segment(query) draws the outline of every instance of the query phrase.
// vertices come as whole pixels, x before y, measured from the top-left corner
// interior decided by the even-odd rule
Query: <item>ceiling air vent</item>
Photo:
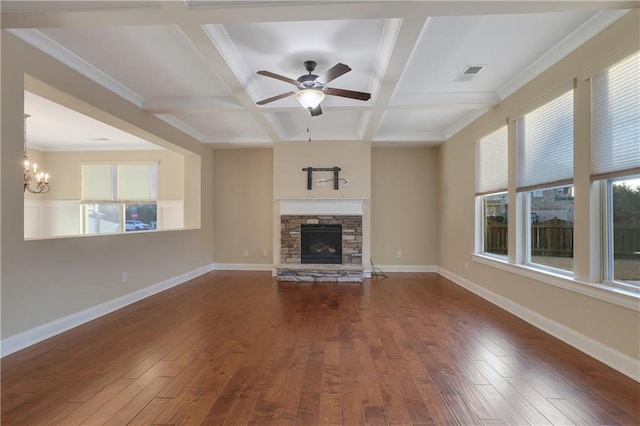
[[[485,65],[468,65],[463,71],[454,81],[463,82],[470,81],[482,71],[485,67]]]

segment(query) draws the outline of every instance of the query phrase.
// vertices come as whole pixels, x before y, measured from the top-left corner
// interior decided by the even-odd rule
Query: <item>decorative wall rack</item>
[[[339,190],[339,173],[342,169],[336,166],[331,168],[320,168],[306,167],[301,170],[307,172],[307,189],[310,190],[312,189],[313,180],[312,177],[312,173],[315,171],[332,171],[333,173],[334,190]]]

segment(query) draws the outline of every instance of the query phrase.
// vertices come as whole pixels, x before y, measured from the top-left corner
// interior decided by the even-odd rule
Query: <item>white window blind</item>
[[[148,164],[140,165],[118,165],[118,201],[148,201],[155,200],[155,195],[153,173],[154,165]]]
[[[592,78],[592,130],[591,153],[591,174],[593,179],[600,179],[619,175],[640,173],[640,52],[638,52]]]
[[[521,117],[517,122],[518,134],[518,161],[517,165],[518,173],[518,191],[524,191],[554,185],[571,184],[573,179],[573,91],[571,90],[539,108]]]
[[[479,140],[476,151],[477,155],[476,162],[477,171],[476,184],[476,195],[481,195],[493,192],[507,191],[508,181],[508,133],[507,126],[505,126]]]
[[[155,201],[157,197],[157,163],[148,163],[146,164],[98,164],[82,165],[82,201],[87,202],[96,202],[107,201],[122,202]]]
[[[113,201],[115,196],[114,189],[113,172],[115,168],[111,165],[84,165],[81,167],[82,171],[82,200],[99,201]]]

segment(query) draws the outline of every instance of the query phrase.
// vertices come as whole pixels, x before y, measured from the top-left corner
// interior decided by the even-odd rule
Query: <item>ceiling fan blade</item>
[[[315,108],[311,109],[310,110],[311,116],[318,116],[322,114],[322,110],[320,104]]]
[[[258,71],[257,74],[269,77],[276,79],[295,85],[299,84],[296,80],[286,77],[269,71],[265,71],[261,70],[263,71]]]
[[[326,88],[324,92],[328,95],[337,96],[349,98],[365,101],[371,99],[371,94],[369,93],[354,91],[342,89],[332,88]]]
[[[333,80],[350,71],[352,69],[347,65],[340,63],[338,63],[316,79],[320,82],[326,84]]]
[[[257,105],[264,105],[271,102],[287,97],[294,95],[296,93],[293,91],[285,93],[269,98],[265,99],[261,101],[257,102]]]

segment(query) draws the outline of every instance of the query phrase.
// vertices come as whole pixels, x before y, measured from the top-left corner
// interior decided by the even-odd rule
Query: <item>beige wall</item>
[[[371,235],[373,258],[377,263],[389,265],[437,265],[438,148],[385,148],[371,149],[370,144],[356,143],[280,143],[273,149],[214,150],[214,259],[216,263],[235,264],[272,264],[273,227],[279,227],[277,198],[340,198],[344,197],[371,198]],[[332,167],[337,165],[342,169],[340,176],[349,180],[349,186],[341,183],[339,192],[334,190],[330,181],[324,186],[314,186],[310,192],[306,188],[306,173],[302,171],[303,167]],[[332,172],[314,173],[314,181],[319,178],[332,178]],[[396,258],[397,249],[403,252],[402,258]],[[246,249],[250,255],[243,255]],[[262,256],[266,249],[268,256]]]
[[[172,278],[210,264],[213,258],[212,210],[213,154],[197,141],[117,96],[3,31],[2,38],[2,72],[1,181],[2,187],[1,246],[1,314],[3,339]],[[197,213],[188,217],[190,224],[201,218],[202,228],[167,232],[65,238],[36,241],[23,241],[23,198],[21,174],[22,143],[12,143],[22,140],[24,107],[25,73],[47,83],[47,87],[27,87],[32,91],[93,116],[153,142],[181,149],[183,154],[190,152],[196,155],[187,159],[202,180],[202,185],[189,174],[185,187],[185,200],[193,201],[192,191],[198,191],[197,204],[202,206]],[[128,283],[121,283],[122,271],[128,271]]]
[[[370,197],[371,157],[371,144],[364,142],[315,142],[285,142],[274,144],[274,198],[292,197],[329,198]],[[339,190],[334,190],[332,181],[323,186],[315,186],[315,179],[333,179],[333,172],[313,172],[314,185],[312,190],[307,190],[307,173],[301,170],[306,167],[323,168],[329,168],[335,166],[341,167],[340,178],[348,179],[348,186],[341,182]]]
[[[51,176],[51,190],[47,195],[49,199],[64,200],[81,200],[81,167],[82,163],[99,162],[144,161],[158,161],[158,200],[184,200],[184,156],[167,150],[146,150],[144,151],[91,152],[46,152],[44,161],[47,170]]]
[[[345,197],[367,198],[367,192],[371,193],[372,249],[375,262],[390,265],[437,265],[438,148],[380,148],[371,150],[369,144],[349,143],[327,145],[323,142],[321,146],[305,143],[277,144],[275,149],[276,163],[271,149],[214,150],[214,259],[216,263],[230,263],[269,264],[273,262],[271,249],[273,236],[272,228],[278,226],[279,217],[273,211],[273,198],[302,197],[320,198]],[[332,167],[338,164],[342,169],[340,176],[349,179],[349,185],[341,184],[340,192],[333,190],[331,183],[319,187],[315,185],[311,191],[306,190],[306,173],[301,169],[310,165],[317,167]],[[316,178],[332,178],[331,172],[314,173],[314,183]],[[402,258],[395,257],[398,250],[403,252]],[[370,154],[372,167],[367,163]],[[248,250],[249,256],[244,256],[244,250]],[[321,152],[325,159],[318,159]],[[268,257],[262,256],[267,249]]]
[[[587,336],[626,355],[636,359],[640,359],[640,315],[638,311],[596,299],[472,261],[470,253],[474,251],[474,212],[475,160],[474,141],[503,125],[507,117],[514,119],[542,95],[576,77],[609,58],[615,48],[638,42],[639,31],[639,13],[634,10],[577,50],[450,139],[440,149],[440,225],[439,246],[441,267],[494,293]],[[586,159],[575,171],[576,199],[575,240],[575,262],[577,275],[588,278],[591,268],[590,262],[592,242],[588,238],[591,220],[588,208],[588,143],[579,143],[576,147],[576,158]],[[588,130],[588,83],[580,77],[576,91],[576,111],[576,135],[584,135]],[[511,179],[510,197],[515,198],[514,186],[516,182]],[[465,270],[465,261],[470,266]],[[510,210],[509,217],[515,217]]]
[[[438,148],[374,148],[372,154],[372,258],[377,265],[437,265],[438,211]],[[402,251],[402,258],[397,257],[397,251]]]
[[[367,142],[342,142],[330,141],[315,142],[282,142],[274,145],[273,154],[274,205],[273,226],[274,262],[279,264],[280,224],[278,199],[283,198],[364,198],[363,215],[363,261],[367,267],[371,251],[371,221],[370,208],[371,186],[371,144]],[[349,180],[348,186],[341,182],[339,190],[334,190],[331,181],[324,186],[315,186],[315,179],[333,179],[333,172],[313,172],[314,185],[312,190],[307,190],[307,173],[301,170],[306,167],[323,168],[329,168],[335,166],[341,167],[340,177]]]
[[[213,191],[215,203],[213,213],[214,259],[216,263],[227,263],[272,264],[272,248],[273,172],[273,157],[271,149],[241,149],[237,150],[214,150],[214,176]]]

